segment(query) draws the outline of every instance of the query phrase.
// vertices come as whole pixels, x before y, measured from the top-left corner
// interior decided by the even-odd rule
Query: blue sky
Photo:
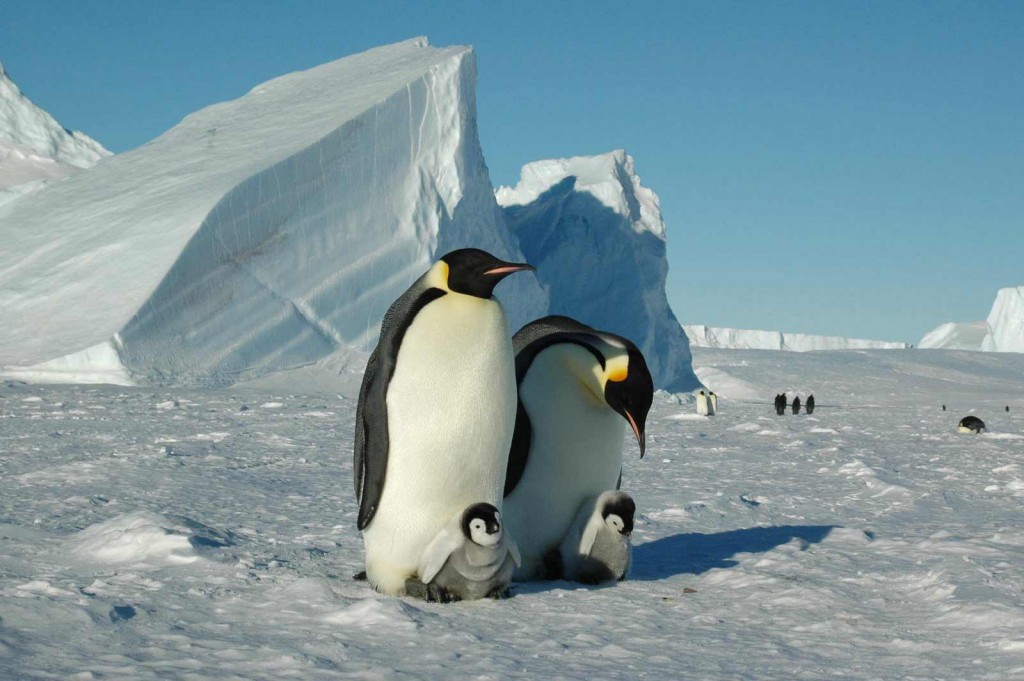
[[[597,153],[621,147],[633,155],[643,182],[659,194],[669,232],[669,297],[680,320],[689,323],[914,341],[943,321],[983,319],[999,287],[1024,284],[1024,2],[515,2],[148,2],[6,0],[0,18],[0,60],[27,94],[69,128],[81,129],[117,153],[142,144],[203,106],[240,96],[259,82],[382,44],[426,34],[435,45],[472,44],[477,48],[479,129],[494,184],[513,183],[522,164],[541,158]]]

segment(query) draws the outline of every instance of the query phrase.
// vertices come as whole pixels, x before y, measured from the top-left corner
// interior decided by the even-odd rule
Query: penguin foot
[[[367,581],[367,574],[365,570],[363,570],[353,575],[352,578],[355,581]]]
[[[498,600],[508,599],[511,596],[510,589],[506,587],[502,588],[496,588],[487,594],[487,598]]]
[[[417,578],[410,578],[406,580],[405,589],[406,596],[422,599],[428,602],[449,603],[457,602],[463,600],[456,594],[451,592],[446,589],[435,584],[425,584]]]

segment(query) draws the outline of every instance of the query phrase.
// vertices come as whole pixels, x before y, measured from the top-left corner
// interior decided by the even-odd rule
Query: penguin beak
[[[645,434],[638,426],[635,420],[628,410],[623,410],[624,413],[633,431],[640,449],[640,458],[642,459],[645,453]]]
[[[486,276],[495,276],[502,278],[516,272],[523,271],[535,271],[536,268],[526,263],[508,263],[488,270],[483,273]]]

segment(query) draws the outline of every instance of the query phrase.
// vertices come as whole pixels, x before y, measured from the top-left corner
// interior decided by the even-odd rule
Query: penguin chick
[[[501,598],[506,596],[514,569],[520,564],[520,555],[514,540],[503,531],[499,510],[492,505],[480,502],[471,505],[444,527],[427,546],[419,563],[418,577],[407,580],[405,590],[408,595],[419,597],[429,601],[450,602],[486,598]]]
[[[625,579],[631,565],[631,535],[634,523],[635,503],[629,495],[620,491],[606,491],[597,497],[589,500],[582,505],[572,527],[560,547],[562,578],[572,581],[594,584]]]

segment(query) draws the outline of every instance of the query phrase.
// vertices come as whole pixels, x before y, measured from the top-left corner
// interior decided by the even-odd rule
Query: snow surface
[[[1024,286],[999,289],[997,295],[986,321],[972,322],[953,322],[943,324],[926,334],[919,344],[919,348],[934,349],[956,349],[993,352],[1024,352]]]
[[[657,387],[678,393],[700,387],[690,364],[689,343],[666,299],[665,284],[668,267],[666,256],[666,232],[656,193],[640,184],[632,158],[621,149],[606,154],[537,161],[524,166],[516,187],[500,187],[495,194],[527,260],[538,268],[537,277],[550,293],[549,313],[572,316],[591,326],[630,338],[642,349]]]
[[[132,382],[218,385],[351,355],[373,348],[385,310],[441,253],[473,245],[514,261],[523,257],[504,226],[478,143],[475,107],[475,58],[470,47],[433,48],[419,38],[372,50],[259,85],[243,97],[198,111],[157,139],[34,195],[0,206],[6,252],[15,256],[0,263],[0,301],[5,317],[0,329],[0,364],[21,367],[17,375],[39,380],[52,372],[36,364],[66,357],[56,380],[108,370],[109,349],[116,354]],[[532,274],[521,274],[498,287],[513,326],[543,315],[547,300]]]
[[[786,333],[771,331],[708,327],[704,325],[684,325],[683,328],[689,340],[691,347],[700,347],[738,349],[782,350],[800,352],[823,350],[877,349],[905,349],[910,347],[907,343],[849,338],[832,336]]]
[[[769,400],[747,402],[721,397],[718,416],[708,419],[660,393],[648,420],[648,451],[643,461],[627,440],[623,488],[638,501],[632,577],[614,586],[588,587],[562,582],[516,585],[511,599],[444,605],[381,597],[349,576],[362,567],[350,458],[355,400],[335,396],[232,390],[0,385],[0,679],[448,679],[547,678],[570,679],[1009,679],[1024,676],[1024,356],[1013,354],[879,351],[808,353],[695,349],[695,367],[716,366],[754,385],[814,391],[819,406],[814,415],[775,417]],[[958,435],[955,424],[968,410],[985,419],[992,432],[978,436]],[[939,386],[955,409],[941,412]]]
[[[84,133],[66,130],[48,113],[25,96],[0,64],[0,204],[39,190],[53,181],[92,167],[101,159],[112,154]]]

